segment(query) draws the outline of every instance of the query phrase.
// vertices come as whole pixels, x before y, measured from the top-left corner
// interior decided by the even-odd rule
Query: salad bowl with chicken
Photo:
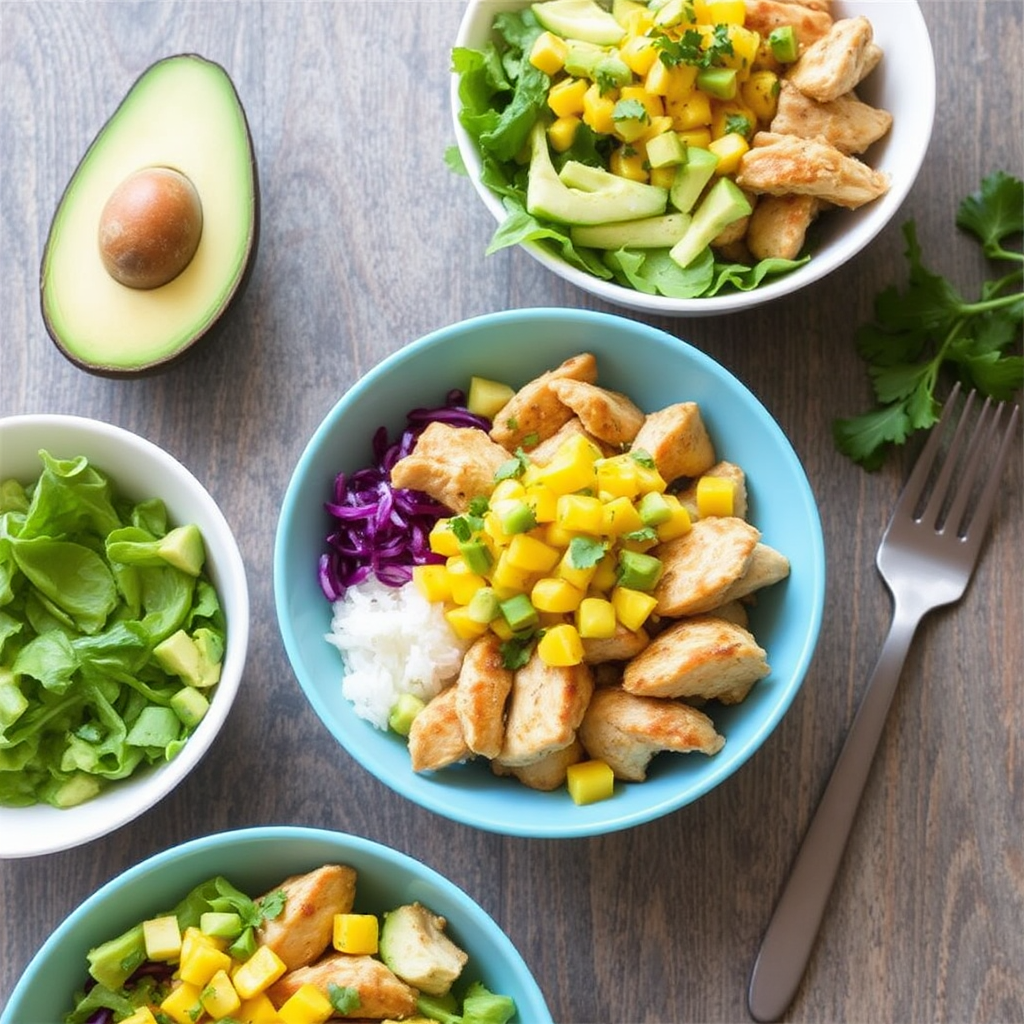
[[[769,414],[738,380],[703,354],[657,329],[609,314],[575,310],[530,309],[488,315],[454,325],[410,344],[372,370],[331,409],[302,454],[285,496],[275,544],[275,587],[279,624],[297,680],[315,710],[349,754],[396,791],[440,814],[487,830],[526,836],[578,836],[627,828],[682,807],[727,779],[768,737],[803,683],[820,627],[824,579],[823,544],[814,498],[795,453]]]

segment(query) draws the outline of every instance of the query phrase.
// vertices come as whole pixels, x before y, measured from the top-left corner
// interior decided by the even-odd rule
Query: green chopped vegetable
[[[989,261],[1013,265],[1003,276],[985,281],[977,301],[964,300],[951,282],[924,266],[913,220],[903,224],[909,270],[908,287],[901,293],[894,285],[876,298],[874,322],[861,327],[856,337],[857,350],[867,363],[876,400],[875,408],[862,414],[834,421],[833,431],[837,449],[868,470],[878,469],[891,446],[903,444],[913,432],[931,427],[938,420],[942,403],[937,396],[941,371],[949,368],[968,386],[999,400],[1011,399],[1024,383],[1024,360],[1020,353],[1024,310],[1024,254],[1005,247],[1024,230],[1024,181],[999,171],[983,179],[980,189],[959,204],[956,225],[976,238]]]
[[[199,703],[175,701],[187,682],[164,667],[153,651],[172,634],[181,630],[195,639],[205,631],[201,646],[219,659],[224,649],[225,621],[217,594],[203,570],[205,555],[199,530],[193,525],[170,527],[163,501],[153,499],[133,504],[117,494],[109,477],[82,457],[60,460],[41,450],[42,474],[27,486],[13,479],[0,483],[0,805],[25,806],[43,802],[64,808],[94,797],[109,782],[127,777],[140,767],[170,760],[178,753],[198,723]]]

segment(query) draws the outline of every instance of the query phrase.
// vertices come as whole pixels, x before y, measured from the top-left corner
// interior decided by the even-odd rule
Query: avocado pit
[[[203,226],[202,204],[198,192],[187,176],[170,167],[146,167],[132,173],[117,186],[107,201],[100,215],[98,237],[100,256],[106,270],[114,280],[130,288],[147,290],[161,287],[177,277],[189,264],[198,248]]]

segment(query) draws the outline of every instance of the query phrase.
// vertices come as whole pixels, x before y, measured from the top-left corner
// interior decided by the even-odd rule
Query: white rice
[[[334,603],[331,628],[325,638],[340,650],[347,668],[342,683],[342,695],[353,703],[356,714],[383,730],[387,729],[388,714],[402,692],[413,694],[426,702],[442,690],[458,673],[466,645],[459,640],[444,617],[443,605],[428,601],[411,582],[400,588],[387,587],[372,576],[361,584],[348,588],[344,596]]]

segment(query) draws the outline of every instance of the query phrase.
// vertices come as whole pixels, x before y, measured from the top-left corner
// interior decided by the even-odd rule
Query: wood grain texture
[[[339,749],[301,697],[280,643],[272,597],[271,558],[277,511],[291,471],[307,437],[345,389],[379,360],[425,332],[466,317],[513,306],[604,306],[554,278],[520,250],[482,256],[494,225],[465,180],[447,171],[442,155],[450,142],[448,54],[462,12],[462,2],[0,2],[0,413],[65,412],[101,417],[152,438],[186,463],[222,504],[237,532],[250,576],[253,630],[244,688],[223,735],[200,767],[171,796],[134,823],[86,847],[38,860],[0,862],[0,1007],[47,934],[100,884],[159,849],[211,831],[263,823],[301,823],[359,833],[416,855],[456,880],[502,924],[538,977],[556,1019],[567,1024],[746,1020],[747,975],[784,877],[844,736],[888,625],[890,601],[874,568],[874,551],[914,450],[869,476],[834,452],[829,422],[866,406],[870,387],[852,345],[852,325],[868,320],[876,292],[906,278],[900,222],[913,216],[929,265],[973,291],[986,268],[952,227],[956,203],[995,168],[1024,173],[1023,9],[1016,0],[922,0],[938,63],[938,116],[929,157],[899,217],[866,252],[797,298],[717,321],[651,321],[713,355],[753,388],[792,439],[820,502],[830,568],[821,647],[793,709],[750,763],[699,803],[631,832],[573,842],[529,841],[483,834],[416,808],[376,781]],[[1022,461],[1019,448],[1008,472],[993,536],[965,600],[926,619],[912,649],[818,943],[788,1019],[809,1022],[1024,1022],[1024,702]],[[38,269],[51,211],[85,146],[144,66],[180,50],[199,52],[229,68],[250,117],[263,189],[262,241],[251,287],[225,335],[162,376],[140,381],[108,381],[76,371],[49,343],[38,312]]]

